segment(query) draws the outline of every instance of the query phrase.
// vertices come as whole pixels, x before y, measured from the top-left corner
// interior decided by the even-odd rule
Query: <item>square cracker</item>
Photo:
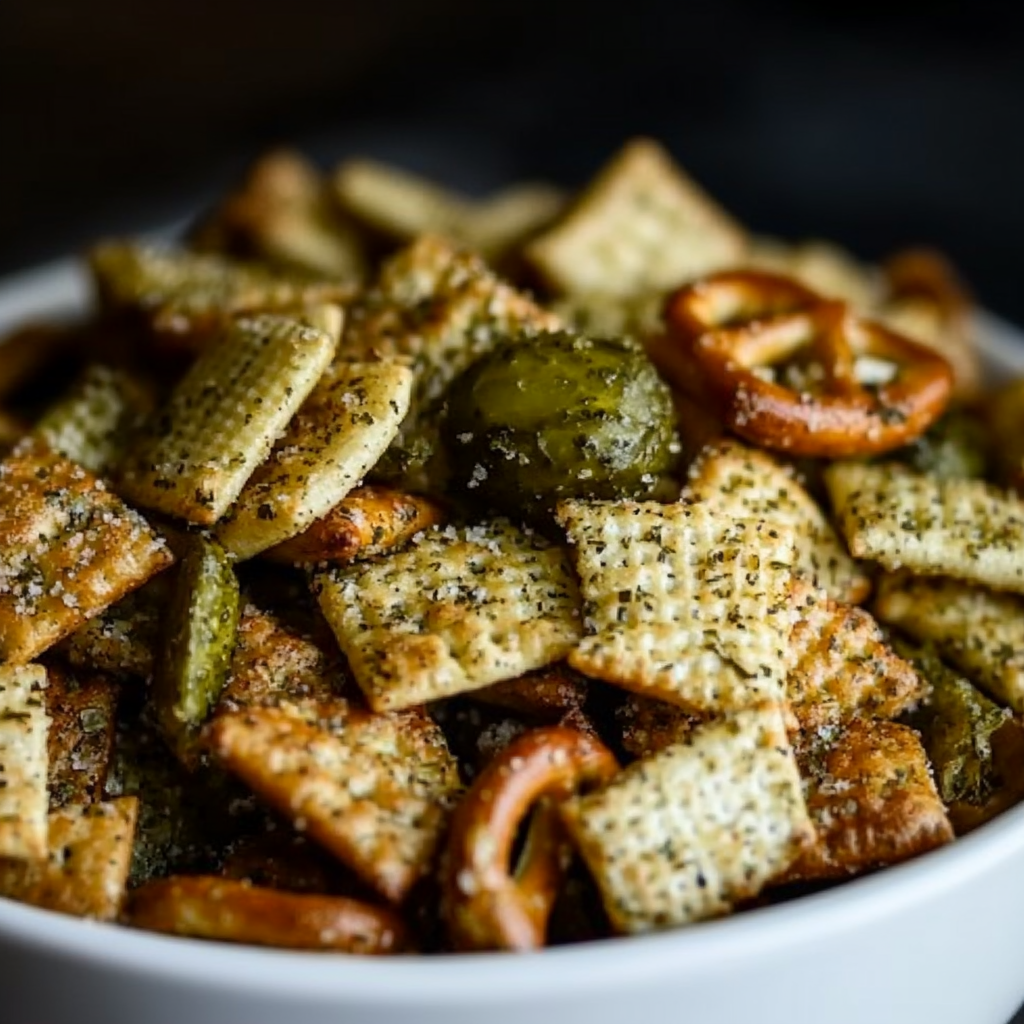
[[[948,576],[1024,594],[1024,501],[978,480],[939,479],[914,473],[894,464],[834,463],[825,470],[825,480],[842,529],[853,556],[877,561],[890,571],[906,568],[921,575]]]
[[[341,327],[341,311],[335,306],[322,306],[308,312],[303,322],[289,317],[265,315],[235,320],[220,340],[200,356],[174,390],[163,409],[148,420],[119,473],[121,490],[129,500],[199,525],[213,525],[227,511],[320,378],[333,357]]]
[[[138,805],[135,797],[123,797],[110,802],[70,806],[50,813],[48,847],[43,859],[31,861],[0,860],[0,895],[28,904],[70,915],[111,922],[118,918],[126,891]]]
[[[648,139],[636,139],[626,145],[599,173],[562,220],[528,244],[525,255],[555,291],[566,293],[586,292],[625,295],[668,290],[698,276],[741,262],[748,244],[744,231],[689,178],[662,147]]]
[[[793,584],[792,599],[801,616],[790,634],[789,647],[791,663],[785,684],[790,708],[799,724],[805,742],[813,743],[816,736],[834,731],[836,726],[855,717],[892,719],[914,707],[928,692],[927,684],[912,666],[889,647],[876,621],[863,609],[833,601],[804,580],[797,580]]]
[[[40,665],[0,666],[0,857],[19,859],[36,859],[46,856],[47,830],[47,733],[49,725],[44,695],[47,679],[46,670]]]
[[[808,575],[833,599],[855,604],[865,599],[870,591],[870,580],[853,559],[818,504],[794,478],[793,471],[768,454],[735,441],[725,440],[705,449],[691,467],[682,500],[702,503],[728,516],[764,519],[790,526],[799,538],[794,569]]]
[[[261,707],[217,717],[209,729],[211,748],[222,763],[303,831],[342,860],[387,899],[398,903],[431,867],[447,820],[447,811],[460,786],[457,767],[438,726],[420,711],[377,716],[331,703]]]
[[[932,642],[941,655],[958,667],[981,688],[1020,714],[1024,713],[1024,601],[1015,595],[994,592],[954,580],[919,578],[899,574],[882,578],[874,608],[879,619],[905,632],[921,642]]]
[[[218,254],[193,252],[110,240],[95,247],[89,255],[90,265],[102,303],[113,312],[131,311],[145,318],[154,332],[164,343],[189,350],[204,351],[233,316],[284,311],[326,303],[343,303],[352,299],[357,287],[350,281],[277,271],[263,264],[241,261]]]
[[[78,676],[62,668],[50,666],[47,671],[46,705],[50,720],[48,736],[48,786],[50,811],[66,806],[91,803],[102,796],[112,756],[116,725],[117,687],[110,677],[96,673]]]
[[[586,674],[676,704],[695,714],[729,711],[781,698],[786,665],[786,642],[793,620],[788,598],[795,539],[790,528],[752,519],[733,519],[702,505],[567,500],[559,505],[558,518],[568,533],[584,599],[586,635],[569,657],[570,664]]]
[[[101,482],[82,468],[33,441],[22,442],[0,465],[0,631],[0,659],[20,663],[29,661],[174,561],[163,539],[154,532],[143,517],[123,503]]]
[[[409,407],[413,374],[409,368],[393,362],[343,364],[333,369],[303,404],[273,448],[267,460],[256,469],[216,533],[225,548],[240,560],[249,558],[278,543],[288,540],[331,511],[377,462],[395,436]]]
[[[784,722],[779,706],[766,705],[696,728],[684,739],[628,767],[600,791],[574,798],[562,806],[563,818],[601,892],[611,922],[619,932],[639,932],[685,924],[726,914],[739,902],[756,896],[767,882],[789,866],[814,836],[805,806],[796,762],[787,741]]]
[[[846,877],[908,859],[953,840],[953,832],[931,775],[927,757],[916,731],[891,721],[854,721],[824,753],[818,753],[803,764],[808,809],[818,837],[786,872],[785,881],[804,881]]]
[[[315,579],[320,605],[370,706],[378,711],[397,710],[481,688],[563,659],[581,636],[578,592],[562,550],[501,520],[467,528],[448,527],[425,532],[400,553],[325,572]]]

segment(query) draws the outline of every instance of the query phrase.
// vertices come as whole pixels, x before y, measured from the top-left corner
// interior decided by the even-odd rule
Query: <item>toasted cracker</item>
[[[256,469],[217,531],[220,541],[239,561],[295,536],[331,511],[377,462],[395,436],[409,407],[413,376],[410,368],[390,362],[345,364],[332,371],[329,382],[315,388],[273,448],[267,460]]]
[[[787,741],[783,719],[778,706],[767,705],[697,728],[684,739],[626,768],[604,789],[571,800],[562,806],[563,818],[599,888],[612,925],[620,932],[642,932],[724,915],[740,901],[754,897],[772,877],[786,869],[813,838],[794,757]]]
[[[675,288],[689,279],[741,262],[747,244],[744,232],[675,163],[656,142],[638,138],[627,144],[599,173],[563,219],[528,245],[525,255],[556,292],[632,295]]]
[[[339,652],[325,648],[292,626],[248,603],[241,612],[228,678],[215,711],[215,716],[253,706],[305,701],[321,702],[341,698],[350,680]]]
[[[346,303],[352,299],[357,289],[352,282],[279,273],[264,265],[240,261],[217,254],[187,252],[160,247],[114,241],[100,244],[90,252],[89,262],[102,303],[108,310],[142,316],[159,339],[171,347],[201,352],[214,341],[233,317],[286,311],[329,303]]]
[[[824,755],[816,756],[814,765],[805,764],[807,807],[817,833],[817,841],[806,849],[786,874],[786,880],[812,880],[846,877],[908,859],[952,840],[953,832],[933,781],[925,752],[915,730],[893,722],[860,720],[852,722]]]
[[[0,857],[27,860],[45,857],[47,837],[47,734],[49,723],[43,691],[47,682],[47,671],[40,665],[16,666],[0,666]]]
[[[637,758],[649,757],[667,746],[684,741],[697,726],[701,724],[701,719],[688,714],[677,706],[657,699],[630,693],[616,710],[615,717],[621,732],[621,744],[628,753]]]
[[[126,893],[133,838],[138,811],[138,800],[133,797],[125,797],[106,803],[77,804],[50,813],[48,825],[48,847],[43,859],[30,861],[0,860],[0,894],[27,904],[78,917],[107,921],[117,920]]]
[[[51,448],[92,472],[99,474],[111,468],[123,453],[128,437],[139,425],[144,415],[152,410],[153,398],[149,388],[127,370],[93,362],[84,369],[67,393],[50,406],[33,428],[33,433]]]
[[[453,527],[428,531],[398,554],[325,572],[316,578],[320,604],[359,685],[374,711],[397,710],[481,688],[564,659],[581,635],[577,591],[562,550],[501,520],[459,530]]]
[[[158,648],[163,619],[170,597],[170,579],[168,574],[160,574],[74,630],[62,645],[62,649],[71,665],[80,668],[148,679],[152,675],[155,652]]]
[[[299,534],[263,552],[265,558],[278,562],[297,565],[327,562],[346,563],[388,553],[405,546],[417,533],[444,522],[445,512],[437,503],[426,497],[379,486],[365,486],[353,490],[327,513]]]
[[[204,251],[221,251],[256,257],[281,269],[345,280],[359,280],[365,270],[365,254],[359,233],[337,208],[331,188],[315,167],[296,151],[279,149],[263,155],[250,167],[244,180],[190,235],[190,245]]]
[[[433,234],[470,247],[490,257],[499,256],[552,220],[565,204],[561,191],[540,183],[524,183],[511,187],[484,200],[475,200],[451,191],[408,171],[367,159],[352,159],[343,163],[335,173],[334,188],[342,208],[354,219],[395,242],[406,243],[423,234]]]
[[[237,320],[220,341],[197,359],[161,411],[150,419],[136,442],[120,472],[120,489],[130,500],[200,525],[211,525],[223,517],[317,382],[333,357],[342,323],[339,308],[325,305],[307,315],[308,325],[291,318],[265,315]]]
[[[558,519],[567,531],[581,583],[587,634],[569,657],[570,665],[585,673],[638,692],[674,703],[693,713],[722,712],[752,706],[766,700],[781,700],[786,661],[785,644],[793,619],[787,600],[794,554],[794,535],[789,527],[751,519],[733,519],[703,505],[586,501],[565,501],[558,506]]]
[[[0,657],[11,662],[26,663],[174,561],[168,547],[139,514],[128,507],[87,471],[32,440],[22,442],[0,465],[0,596]]]
[[[48,776],[49,806],[52,811],[67,805],[85,805],[102,797],[111,760],[116,726],[117,687],[109,677],[99,674],[91,674],[80,678],[63,669],[51,666],[47,672],[46,706],[50,719],[48,738]]]
[[[1024,601],[1014,595],[998,593],[952,580],[919,578],[901,574],[881,579],[874,607],[875,613],[881,621],[896,627],[922,642],[932,642],[937,650],[987,692],[1019,713],[1024,713]]]
[[[705,449],[691,467],[682,500],[702,503],[724,515],[736,518],[750,517],[790,526],[799,539],[794,569],[809,576],[835,600],[857,603],[865,599],[870,591],[870,580],[849,555],[843,543],[814,499],[795,479],[793,471],[768,454],[731,440],[725,440]]]
[[[791,277],[824,297],[843,300],[862,312],[873,311],[881,300],[882,286],[880,275],[835,244],[827,241],[811,239],[792,244],[774,239],[761,238],[754,241],[744,261],[746,265]]]
[[[913,473],[893,464],[834,463],[825,470],[825,479],[843,533],[853,556],[877,561],[890,571],[906,568],[918,574],[949,576],[1024,594],[1024,501],[978,480],[938,479]]]
[[[392,715],[371,715],[331,703],[256,708],[216,717],[209,731],[211,748],[222,763],[305,832],[355,870],[371,886],[392,902],[402,902],[414,883],[430,869],[447,817],[447,808],[459,788],[458,770],[438,727],[421,712]]]
[[[381,954],[401,951],[409,943],[405,927],[398,914],[342,896],[287,892],[214,876],[178,876],[152,882],[133,892],[127,916],[134,927],[170,934],[262,946],[352,954]]]
[[[802,579],[794,584],[792,598],[801,616],[791,632],[789,642],[790,666],[786,682],[789,705],[808,743],[833,730],[840,724],[856,717],[889,719],[897,717],[915,706],[928,693],[928,686],[912,666],[889,647],[876,621],[864,610],[834,601]]]

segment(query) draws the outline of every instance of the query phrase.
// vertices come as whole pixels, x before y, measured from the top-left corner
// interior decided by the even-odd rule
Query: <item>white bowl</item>
[[[1022,805],[963,839],[917,860],[817,895],[674,932],[561,948],[530,955],[372,959],[280,952],[171,938],[72,919],[0,899],[0,1019],[19,1024],[468,1024],[623,1024],[685,1021],[689,1024],[890,1024],[1006,1024],[1024,996],[1024,809]],[[79,311],[86,301],[86,288],[74,265],[64,263],[16,277],[0,287],[0,331],[26,318]],[[1024,373],[1024,335],[987,316],[982,321],[986,355],[994,374]]]

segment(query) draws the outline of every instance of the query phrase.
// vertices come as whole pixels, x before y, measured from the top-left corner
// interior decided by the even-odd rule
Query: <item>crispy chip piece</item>
[[[48,825],[48,849],[42,860],[24,861],[0,860],[0,894],[27,904],[70,915],[111,922],[118,918],[126,892],[138,803],[135,797],[124,797],[110,802],[70,806],[50,813]]]
[[[616,719],[621,731],[621,742],[624,749],[636,758],[645,758],[672,744],[684,741],[697,726],[701,724],[701,719],[687,713],[677,706],[657,699],[630,693],[622,705],[616,709]]]
[[[286,892],[213,876],[179,876],[152,882],[133,892],[128,913],[129,922],[137,927],[170,934],[283,948],[366,954],[382,954],[402,951],[409,941],[402,918],[389,909],[372,906],[344,896]]]
[[[393,241],[403,243],[425,234],[433,234],[470,247],[490,257],[497,257],[553,220],[564,204],[562,193],[551,186],[539,183],[521,183],[480,201],[455,193],[413,173],[368,159],[351,159],[340,165],[334,176],[334,187],[342,208],[356,220]]]
[[[33,433],[54,450],[94,473],[103,473],[114,465],[123,453],[128,435],[138,427],[144,415],[152,410],[153,396],[140,380],[124,369],[94,363],[86,367],[66,394],[49,408],[33,428]]]
[[[352,491],[325,516],[317,520],[301,533],[263,552],[264,557],[276,562],[299,565],[326,562],[346,563],[388,553],[406,545],[417,533],[444,522],[445,512],[437,503],[426,497],[379,486],[365,486]]]
[[[851,723],[824,755],[816,755],[814,764],[803,766],[807,779],[807,806],[817,833],[817,841],[806,849],[786,873],[786,881],[845,877],[910,858],[953,840],[953,832],[931,776],[927,758],[916,731],[894,722],[857,720]]]
[[[791,663],[786,682],[787,698],[807,743],[814,743],[817,737],[832,733],[839,724],[856,717],[892,719],[915,706],[928,692],[927,684],[910,664],[891,650],[872,616],[862,609],[835,602],[801,579],[795,582],[791,596],[800,616],[790,635],[789,648]]]
[[[0,658],[20,664],[31,660],[90,618],[139,586],[174,560],[166,545],[141,516],[108,491],[103,483],[80,467],[32,440],[21,443],[0,465],[0,643]]]
[[[580,635],[578,593],[562,550],[501,520],[459,530],[453,527],[428,531],[401,553],[325,572],[315,579],[320,605],[370,706],[377,711],[398,710],[481,688],[561,660],[570,652]]]
[[[870,591],[870,580],[854,561],[819,506],[794,477],[793,471],[768,454],[731,440],[725,440],[705,450],[690,468],[688,482],[681,497],[684,501],[699,502],[728,517],[762,519],[791,527],[799,539],[794,569],[810,576],[833,599],[856,604],[865,599]]]
[[[952,580],[920,578],[900,574],[881,579],[874,607],[876,617],[922,642],[932,642],[941,655],[958,667],[981,688],[1019,713],[1024,713],[1024,601],[1014,595],[998,593]]]
[[[162,574],[153,578],[137,590],[133,591],[74,630],[62,645],[62,649],[71,665],[80,668],[149,679],[152,674],[154,655],[159,643],[162,622],[170,597],[170,574]]]
[[[89,260],[102,303],[111,310],[136,312],[144,317],[158,338],[170,347],[201,352],[223,331],[226,324],[236,315],[281,312],[329,303],[346,303],[354,297],[357,288],[350,282],[277,273],[264,265],[245,263],[217,254],[201,254],[115,241],[103,243],[92,250]]]
[[[748,242],[742,229],[700,189],[656,142],[638,138],[627,144],[601,171],[562,220],[527,246],[526,256],[555,291],[565,293],[603,293],[611,295],[634,295],[673,288],[692,278],[741,262]]]
[[[14,667],[0,665],[0,857],[19,859],[38,859],[46,856],[47,830],[47,734],[49,724],[43,692],[47,682],[47,671],[40,665]]]
[[[221,251],[256,257],[281,269],[346,280],[360,280],[365,269],[365,256],[359,233],[342,215],[335,202],[329,186],[315,167],[297,152],[280,148],[261,156],[249,170],[245,180],[190,236],[190,245],[204,251]]]
[[[695,729],[686,738],[624,769],[605,789],[567,801],[561,809],[564,820],[598,886],[611,922],[619,932],[642,932],[724,915],[739,902],[756,896],[768,881],[787,868],[814,836],[804,802],[795,758],[788,744],[782,714],[777,706],[765,705]]]
[[[47,671],[46,706],[50,719],[48,738],[48,776],[49,806],[52,811],[68,805],[84,805],[98,800],[102,796],[111,760],[116,724],[117,688],[110,678],[97,674],[80,679],[65,670],[51,666]]]
[[[795,536],[788,526],[750,519],[733,519],[705,505],[593,501],[565,501],[558,506],[558,519],[567,531],[581,583],[587,634],[569,657],[570,665],[591,676],[676,704],[695,714],[729,711],[781,698],[786,665],[785,645],[793,619],[788,599]]]
[[[330,373],[330,380],[315,388],[273,448],[267,460],[256,469],[217,532],[221,543],[240,561],[295,536],[329,512],[357,485],[383,454],[395,436],[409,407],[413,376],[410,368],[392,362],[343,364]]]
[[[324,372],[333,357],[341,327],[341,311],[335,306],[323,306],[309,312],[306,325],[292,318],[267,315],[238,319],[219,342],[200,356],[177,387],[162,410],[147,423],[120,471],[121,490],[130,500],[200,525],[212,525],[225,514]]]
[[[241,612],[228,678],[213,716],[257,706],[289,702],[340,700],[350,680],[339,652],[325,649],[311,638],[254,605],[248,603]]]
[[[393,902],[402,902],[414,883],[430,869],[447,817],[448,806],[460,787],[456,764],[439,729],[425,714],[371,715],[334,702],[318,705],[284,704],[218,716],[209,729],[210,746],[221,762],[302,830],[345,862],[376,890]]]
[[[880,562],[887,570],[894,571],[904,567],[918,574],[949,576],[1024,594],[1024,502],[979,480],[937,479],[913,473],[893,464],[834,463],[825,470],[825,480],[852,555]]]

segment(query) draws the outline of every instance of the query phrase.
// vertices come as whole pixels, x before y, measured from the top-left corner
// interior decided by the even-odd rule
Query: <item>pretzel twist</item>
[[[944,410],[952,391],[953,371],[943,356],[877,323],[853,315],[845,303],[826,300],[789,278],[757,271],[732,271],[715,274],[677,290],[666,305],[667,333],[650,345],[650,356],[676,385],[688,393],[711,398],[731,430],[758,445],[799,455],[832,458],[883,453],[906,444],[922,434]],[[892,369],[892,376],[874,385],[858,379],[858,360],[869,355]],[[790,362],[793,382],[782,380],[775,367]]]
[[[457,949],[535,949],[544,946],[548,920],[569,863],[571,851],[557,816],[556,803],[568,798],[584,784],[608,781],[619,769],[613,755],[596,737],[561,726],[534,729],[517,739],[486,766],[454,813],[442,870],[442,907],[453,943]],[[519,827],[536,804],[523,850],[514,871],[509,867]]]

